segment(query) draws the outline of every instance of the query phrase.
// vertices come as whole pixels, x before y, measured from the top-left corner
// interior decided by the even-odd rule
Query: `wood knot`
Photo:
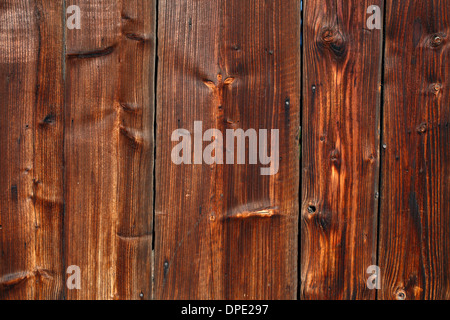
[[[339,157],[339,151],[336,149],[334,149],[331,153],[331,158],[333,161],[338,159]]]
[[[434,83],[436,84],[431,85],[432,92],[436,95],[438,95],[442,88],[442,85],[438,83]]]
[[[417,132],[420,134],[422,134],[426,132],[427,130],[427,123],[421,123],[417,128]]]
[[[339,150],[335,149],[331,152],[330,157],[330,158],[332,162],[337,164],[339,163],[340,155]]]
[[[148,35],[144,35],[133,33],[126,33],[125,36],[127,39],[140,42],[146,42],[150,40],[151,38],[152,37]]]
[[[126,141],[128,141],[128,145],[134,150],[138,149],[139,148],[143,145],[143,139],[141,133],[136,130],[119,125],[119,132],[122,137],[126,138]]]
[[[56,115],[52,113],[47,115],[46,116],[39,124],[41,126],[45,126],[52,125],[56,123]]]
[[[311,214],[312,216],[312,221],[315,226],[319,229],[324,232],[328,232],[330,230],[331,224],[331,215],[328,214],[323,212],[318,212]]]
[[[308,213],[313,214],[317,211],[317,210],[316,206],[312,205],[309,205],[307,209]]]
[[[319,47],[330,50],[337,57],[341,57],[345,56],[346,52],[346,42],[342,33],[334,28],[327,27],[322,30],[320,37]]]
[[[325,43],[329,43],[333,42],[334,38],[334,31],[331,29],[327,28],[323,30],[321,35],[322,39]]]

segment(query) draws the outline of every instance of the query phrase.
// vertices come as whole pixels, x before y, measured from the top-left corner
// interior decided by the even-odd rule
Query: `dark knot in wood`
[[[318,44],[320,49],[326,49],[331,51],[335,57],[340,58],[345,57],[347,50],[346,40],[343,35],[338,29],[330,27],[325,27],[320,34],[319,44]]]

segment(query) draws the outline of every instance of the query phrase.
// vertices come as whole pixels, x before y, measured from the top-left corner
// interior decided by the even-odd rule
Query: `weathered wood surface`
[[[0,0],[0,299],[340,299],[450,299],[449,251],[450,247],[450,138],[449,68],[450,2],[442,0],[416,1],[373,0],[304,0],[303,40],[300,35],[300,0],[227,0],[65,0]],[[184,127],[194,136],[194,121],[203,121],[203,132],[214,127],[224,134],[226,129],[279,129],[279,174],[263,177],[260,170],[268,165],[250,164],[247,149],[246,164],[173,164],[171,132]],[[367,30],[368,6],[377,4],[385,14],[383,30]],[[78,4],[82,13],[81,30],[66,29],[67,7]],[[81,267],[82,290],[68,290],[66,268],[72,265]],[[372,265],[380,265],[381,291],[368,290],[366,269]],[[302,195],[299,209],[299,135],[300,115],[302,119]],[[157,118],[154,117],[155,76],[157,80]],[[155,124],[157,136],[155,170],[153,165]],[[158,70],[154,70],[156,49],[159,56]]]
[[[310,0],[304,2],[303,96],[302,157],[301,254],[301,299],[373,299],[376,293],[366,288],[366,270],[368,266],[376,264],[377,228],[377,199],[379,168],[380,93],[381,77],[382,30],[366,30],[367,9],[371,4],[383,8],[383,1]]]
[[[63,1],[25,1],[4,0],[0,6],[0,153],[0,299],[57,299],[63,297],[64,280],[62,239],[64,206],[63,191],[63,132],[64,128],[63,81]]]
[[[379,294],[380,299],[450,299],[450,153],[450,102],[449,97],[450,77],[450,2],[441,0],[425,1],[387,1],[385,67],[385,81],[383,139],[386,148],[383,152],[380,234],[380,264],[382,280],[382,289]]]
[[[226,0],[176,2],[159,0],[158,78],[155,234],[155,299],[295,299],[297,295],[298,179],[298,133],[300,114],[300,1],[256,1]],[[215,128],[224,133],[226,129],[280,129],[280,166],[278,174],[273,176],[260,176],[261,165],[249,165],[247,153],[247,165],[174,165],[171,160],[171,150],[178,143],[170,141],[174,129],[183,128],[194,134],[194,121],[203,121],[203,130]],[[273,214],[267,218],[257,213],[267,209]]]
[[[151,298],[152,200],[153,140],[153,82],[155,31],[155,2],[143,0],[126,1],[110,0],[91,1],[77,0],[70,3],[79,6],[84,15],[81,30],[67,30],[65,144],[66,181],[65,254],[65,266],[78,265],[82,272],[82,290],[67,290],[67,299],[128,299]]]
[[[0,207],[0,297],[6,299],[150,299],[152,294],[151,252],[152,242],[154,79],[156,2],[143,0],[126,1],[110,0],[95,1],[80,0],[76,1],[1,1],[0,45],[1,74],[0,143],[1,190]],[[68,30],[65,26],[66,8],[70,5],[79,5],[82,14],[81,29]],[[66,268],[72,264],[81,268],[82,290],[66,290]]]

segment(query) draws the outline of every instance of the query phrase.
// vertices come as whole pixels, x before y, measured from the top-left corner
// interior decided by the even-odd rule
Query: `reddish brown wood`
[[[450,103],[449,98],[450,76],[450,2],[441,0],[425,1],[389,1],[387,6],[384,121],[383,126],[383,142],[386,148],[383,154],[382,175],[382,193],[380,231],[380,264],[382,279],[382,289],[379,295],[380,299],[450,299],[450,274],[449,270],[450,232]]]
[[[1,2],[0,45],[0,186],[0,299],[56,299],[63,297],[62,231],[63,213],[63,53],[63,1],[15,1],[9,0]]]
[[[125,1],[111,0],[90,1],[79,0],[70,2],[79,6],[83,15],[81,30],[67,30],[66,127],[66,198],[65,241],[66,257],[64,264],[80,266],[82,274],[82,290],[66,290],[67,299],[128,299],[151,298],[152,191],[153,147],[153,80],[155,37],[155,2],[142,0]]]
[[[301,260],[301,299],[374,299],[376,293],[366,288],[367,268],[376,263],[377,221],[377,199],[379,168],[379,146],[382,30],[366,30],[367,8],[371,5],[378,5],[383,11],[383,1],[310,0],[304,2],[304,45],[302,155]]]
[[[300,282],[300,299],[450,299],[449,249],[450,219],[450,107],[449,98],[450,2],[442,0],[417,1],[304,0],[303,76],[300,69],[300,0],[159,0],[159,13],[156,0],[0,0],[0,299],[285,299],[297,298],[300,99],[303,99],[303,129]],[[193,133],[194,121],[203,121],[203,132],[213,127],[225,134],[225,129],[280,129],[280,167],[277,176],[261,176],[261,163],[240,165],[172,164],[172,131],[183,127]],[[154,97],[155,53],[157,44],[159,53],[157,126],[156,205],[153,213]],[[377,4],[383,12],[386,1],[386,30],[367,30],[367,7]],[[66,268],[73,264],[81,268],[82,290],[66,289]],[[77,4],[81,10],[81,30],[66,29],[66,7]],[[381,291],[367,289],[368,266],[380,265]],[[153,214],[156,218],[154,268],[152,260]],[[156,13],[159,17],[159,42],[156,38]],[[385,37],[385,66],[382,62],[383,33]],[[381,145],[381,200],[378,191],[380,168]]]
[[[298,139],[300,100],[300,0],[276,1],[206,0],[177,2],[164,0],[159,2],[159,59],[158,77],[156,197],[155,299],[295,299],[297,294],[298,177]],[[171,141],[171,133],[178,128],[184,128],[193,133],[194,122],[203,121],[203,129],[215,128],[224,133],[226,129],[280,129],[280,168],[277,176],[260,176],[260,165],[249,165],[247,156],[247,165],[174,165],[171,160],[171,150],[177,144]],[[266,209],[269,214],[264,217],[259,213]]]

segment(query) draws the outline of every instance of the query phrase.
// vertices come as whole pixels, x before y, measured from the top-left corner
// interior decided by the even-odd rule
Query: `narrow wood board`
[[[9,0],[1,2],[0,11],[1,18],[0,31],[0,95],[1,99],[0,116],[0,280],[0,299],[58,299],[63,297],[63,253],[62,238],[64,205],[63,192],[63,136],[64,127],[63,78],[63,54],[64,50],[63,35],[64,12],[63,1],[18,1]]]
[[[304,4],[303,95],[301,241],[301,282],[300,299],[375,299],[375,291],[368,290],[366,283],[368,266],[376,264],[379,162],[381,70],[382,54],[382,30],[369,30],[365,24],[370,14],[366,13],[369,6],[376,5],[383,11],[383,1],[306,0]]]
[[[424,1],[387,1],[386,20],[385,87],[383,136],[382,191],[381,206],[379,264],[381,271],[382,288],[379,292],[379,299],[450,299],[450,166],[450,30],[450,2],[441,0]]]

